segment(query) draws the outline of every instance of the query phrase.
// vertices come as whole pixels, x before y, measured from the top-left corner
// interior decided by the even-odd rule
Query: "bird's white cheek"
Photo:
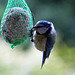
[[[51,31],[51,34],[54,34],[55,30],[53,28]]]

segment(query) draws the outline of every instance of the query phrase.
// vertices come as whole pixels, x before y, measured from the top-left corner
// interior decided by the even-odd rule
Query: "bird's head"
[[[43,34],[45,34],[50,33],[52,29],[54,29],[53,23],[48,21],[40,20],[42,21],[38,21],[33,28],[35,28],[33,29],[37,31],[35,32],[42,35]]]

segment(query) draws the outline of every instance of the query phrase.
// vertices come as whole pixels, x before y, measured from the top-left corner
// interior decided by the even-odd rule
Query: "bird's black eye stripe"
[[[35,28],[40,28],[45,26],[34,26],[36,27],[32,27]]]

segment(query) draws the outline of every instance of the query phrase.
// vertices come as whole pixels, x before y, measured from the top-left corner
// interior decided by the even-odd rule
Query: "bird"
[[[43,55],[41,67],[42,68],[45,62],[46,58],[49,58],[49,56],[54,45],[56,41],[57,35],[56,31],[52,22],[47,21],[43,20],[38,21],[35,25],[35,27],[34,25],[30,32],[31,34],[31,40],[36,48],[44,53],[43,54]]]

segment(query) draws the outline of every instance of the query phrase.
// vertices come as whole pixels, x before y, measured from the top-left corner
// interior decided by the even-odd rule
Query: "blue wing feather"
[[[46,48],[46,49],[47,50],[43,51],[43,55],[41,68],[42,68],[45,62],[46,58],[48,58],[50,54],[51,50],[51,49],[54,47],[50,45],[50,39],[51,38],[47,37]]]

